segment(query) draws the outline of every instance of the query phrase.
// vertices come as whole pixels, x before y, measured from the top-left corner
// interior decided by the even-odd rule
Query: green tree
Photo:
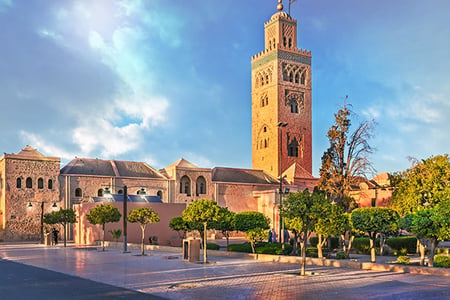
[[[217,221],[219,212],[219,206],[214,202],[205,198],[200,200],[195,200],[183,211],[182,216],[183,220],[189,224],[190,229],[200,230],[202,224],[203,226],[203,254],[204,263],[207,263],[207,231],[209,222]]]
[[[403,216],[424,208],[432,208],[438,205],[440,202],[450,198],[450,160],[448,155],[438,155],[419,162],[411,168],[407,170],[402,174],[397,187],[392,196],[391,207],[397,210]]]
[[[233,212],[229,211],[227,207],[219,207],[218,219],[217,220],[212,222],[211,227],[215,229],[215,230],[219,230],[226,238],[227,246],[227,248],[229,244],[229,240],[230,232],[231,232],[235,230],[234,223],[234,218],[236,214]]]
[[[328,202],[325,197],[324,193],[319,192],[316,188],[311,195],[307,188],[303,192],[291,193],[283,203],[280,209],[282,217],[283,217],[288,228],[294,229],[298,234],[301,247],[301,254],[302,258],[301,263],[301,275],[305,276],[306,256],[306,243],[311,233],[314,229],[318,221],[326,217],[327,213]]]
[[[170,220],[169,225],[170,228],[178,233],[179,238],[182,240],[185,238],[186,234],[189,230],[188,223],[183,220],[182,216],[178,216],[180,217],[175,217]]]
[[[324,208],[326,211],[326,216],[317,220],[314,231],[318,236],[319,241],[317,245],[318,253],[318,257],[321,258],[323,257],[322,247],[324,246],[327,237],[332,236],[339,236],[345,233],[346,227],[347,218],[342,207],[337,205],[333,205],[327,201],[328,202],[324,202]]]
[[[397,212],[392,209],[384,207],[364,207],[353,210],[351,214],[351,221],[355,230],[361,233],[368,233],[370,240],[371,262],[376,262],[375,247],[375,243],[377,234],[387,234],[397,232],[398,230],[399,217]]]
[[[347,105],[344,102],[344,106],[335,114],[335,122],[328,131],[327,135],[331,146],[325,151],[322,157],[322,165],[320,171],[320,178],[318,183],[318,187],[327,193],[328,199],[333,201],[342,206],[347,211],[351,210],[354,206],[353,201],[349,194],[351,184],[359,177],[366,177],[368,173],[374,173],[375,171],[368,157],[373,153],[374,149],[369,145],[368,140],[373,137],[374,121],[363,121],[350,136],[349,133],[351,122],[350,118],[352,113]]]
[[[139,223],[139,224],[141,228],[141,255],[143,256],[145,255],[144,250],[145,252],[144,240],[145,242],[145,231],[147,224],[151,223],[155,223],[160,221],[160,218],[158,214],[151,208],[135,208],[137,209],[132,209],[129,214],[127,220],[132,223]]]
[[[76,214],[74,210],[70,208],[66,209],[60,208],[60,210],[59,211],[55,211],[44,215],[44,223],[49,224],[58,224],[62,226],[64,231],[63,235],[64,237],[64,247],[66,247],[67,238],[66,237],[66,230],[67,224],[72,224],[77,222],[76,219]]]
[[[112,236],[115,241],[118,242],[118,240],[120,237],[122,233],[122,230],[120,229],[116,229],[118,230],[109,230],[109,232]]]
[[[245,232],[246,236],[250,243],[252,248],[252,252],[255,253],[255,244],[256,242],[268,237],[268,232],[270,221],[265,215],[259,212],[252,211],[248,211],[239,213],[234,216],[234,224],[235,230]]]
[[[103,234],[102,241],[102,250],[105,250],[105,223],[119,222],[122,215],[121,214],[118,209],[111,204],[102,204],[90,209],[90,213],[86,215],[87,219],[91,224],[96,225],[102,225]]]

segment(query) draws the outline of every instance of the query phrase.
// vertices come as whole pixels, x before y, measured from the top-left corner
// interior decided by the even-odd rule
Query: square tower
[[[297,21],[285,12],[279,11],[272,16],[269,21],[264,24],[265,30],[265,50],[252,57],[251,65],[252,69],[252,165],[253,169],[261,169],[277,177],[294,164],[308,174],[312,174],[312,151],[311,72],[311,52],[297,48]]]

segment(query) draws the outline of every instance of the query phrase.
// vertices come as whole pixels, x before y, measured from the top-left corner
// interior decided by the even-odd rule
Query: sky
[[[262,51],[264,46],[264,24],[276,11],[277,0],[171,0],[143,0],[139,1],[85,0],[44,1],[40,0],[0,0],[0,152],[17,153],[28,144],[45,155],[61,157],[62,166],[75,157],[143,161],[157,169],[165,167],[182,157],[201,167],[226,167],[251,168],[251,56]],[[298,21],[298,47],[312,51],[313,175],[318,176],[322,155],[329,145],[326,134],[346,96],[354,112],[352,129],[365,120],[376,120],[375,137],[369,142],[377,151],[370,157],[378,173],[401,171],[411,166],[408,156],[420,159],[450,152],[450,17],[450,0],[420,1],[416,0],[378,1],[343,0],[297,0],[291,7],[290,15]]]

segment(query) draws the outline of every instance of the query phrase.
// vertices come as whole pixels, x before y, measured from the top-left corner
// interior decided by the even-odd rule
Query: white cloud
[[[51,142],[42,138],[41,136],[23,130],[19,132],[21,137],[25,142],[25,143],[31,145],[46,156],[51,156],[60,157],[64,159],[71,159],[76,156],[76,154],[65,150],[61,147],[55,145]]]

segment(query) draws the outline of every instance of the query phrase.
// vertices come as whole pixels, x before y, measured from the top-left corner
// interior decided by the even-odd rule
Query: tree
[[[369,159],[369,155],[373,153],[374,149],[369,145],[368,140],[373,137],[375,121],[365,121],[360,124],[353,133],[349,137],[349,132],[351,124],[350,117],[352,113],[344,102],[344,106],[335,114],[335,122],[328,131],[327,135],[331,146],[325,151],[322,157],[322,165],[320,171],[320,178],[318,183],[318,187],[327,193],[328,200],[335,202],[343,207],[347,211],[351,210],[353,201],[349,194],[351,184],[359,177],[365,177],[369,173],[375,173],[373,166]]]
[[[237,213],[234,218],[234,226],[237,231],[241,231],[246,233],[246,237],[249,241],[251,245],[253,254],[255,252],[255,244],[256,242],[268,237],[268,232],[270,221],[265,215],[259,212],[251,211]]]
[[[87,219],[91,224],[96,225],[102,225],[103,234],[102,241],[102,250],[105,250],[105,223],[119,222],[122,215],[117,208],[116,208],[111,204],[106,205],[102,204],[91,209],[89,214],[86,215]]]
[[[120,229],[116,229],[118,230],[109,230],[109,232],[112,236],[115,241],[118,242],[118,240],[120,237],[122,233],[122,230]]]
[[[228,248],[229,242],[229,238],[230,232],[231,232],[235,230],[234,223],[234,218],[236,214],[233,212],[229,211],[227,207],[219,207],[218,219],[217,220],[212,222],[211,227],[217,230],[221,231],[221,232],[226,238],[227,246]]]
[[[169,226],[172,230],[177,231],[179,237],[182,241],[185,237],[188,230],[189,232],[189,228],[187,223],[183,220],[182,216],[178,216],[180,217],[175,217],[170,220],[169,225]]]
[[[58,211],[52,212],[44,215],[44,223],[49,224],[59,224],[63,227],[64,233],[63,232],[64,238],[64,247],[66,247],[67,238],[66,237],[66,230],[67,224],[72,224],[77,222],[76,219],[76,215],[74,210],[70,208],[66,209],[60,208],[60,210]]]
[[[375,243],[377,234],[384,234],[393,233],[398,231],[399,218],[398,213],[394,210],[389,208],[383,207],[364,207],[353,210],[351,214],[351,221],[355,230],[356,230],[362,233],[368,233],[370,240],[371,262],[376,262],[375,247]]]
[[[200,232],[199,225],[203,224],[203,235],[204,233],[203,241],[204,263],[207,263],[207,236],[208,222],[217,221],[219,212],[219,206],[214,202],[205,198],[200,200],[195,200],[183,211],[182,216],[183,220],[188,223],[190,228],[194,228]]]
[[[129,214],[127,220],[132,223],[139,223],[139,224],[141,228],[141,255],[143,256],[145,255],[144,250],[145,229],[148,223],[155,223],[160,221],[160,218],[158,214],[151,208],[135,208],[137,209],[132,209]]]
[[[327,201],[324,204],[324,209],[326,209],[326,214],[324,218],[320,218],[316,223],[314,231],[318,236],[319,241],[317,245],[318,253],[318,257],[321,258],[323,257],[322,248],[326,241],[326,237],[332,236],[341,235],[345,233],[346,229],[346,224],[347,218],[342,207],[337,205],[333,205]]]
[[[327,206],[328,202],[325,197],[324,193],[319,192],[316,188],[311,195],[307,188],[303,192],[291,193],[283,203],[280,209],[282,217],[283,217],[288,228],[294,229],[298,234],[301,247],[301,254],[302,258],[301,263],[301,271],[300,275],[305,276],[306,256],[306,243],[311,233],[319,220],[325,218],[327,214]]]
[[[412,213],[420,209],[436,207],[440,202],[450,198],[450,160],[448,155],[438,155],[419,162],[402,174],[397,187],[392,196],[391,207],[397,210],[403,216],[409,213]]]

